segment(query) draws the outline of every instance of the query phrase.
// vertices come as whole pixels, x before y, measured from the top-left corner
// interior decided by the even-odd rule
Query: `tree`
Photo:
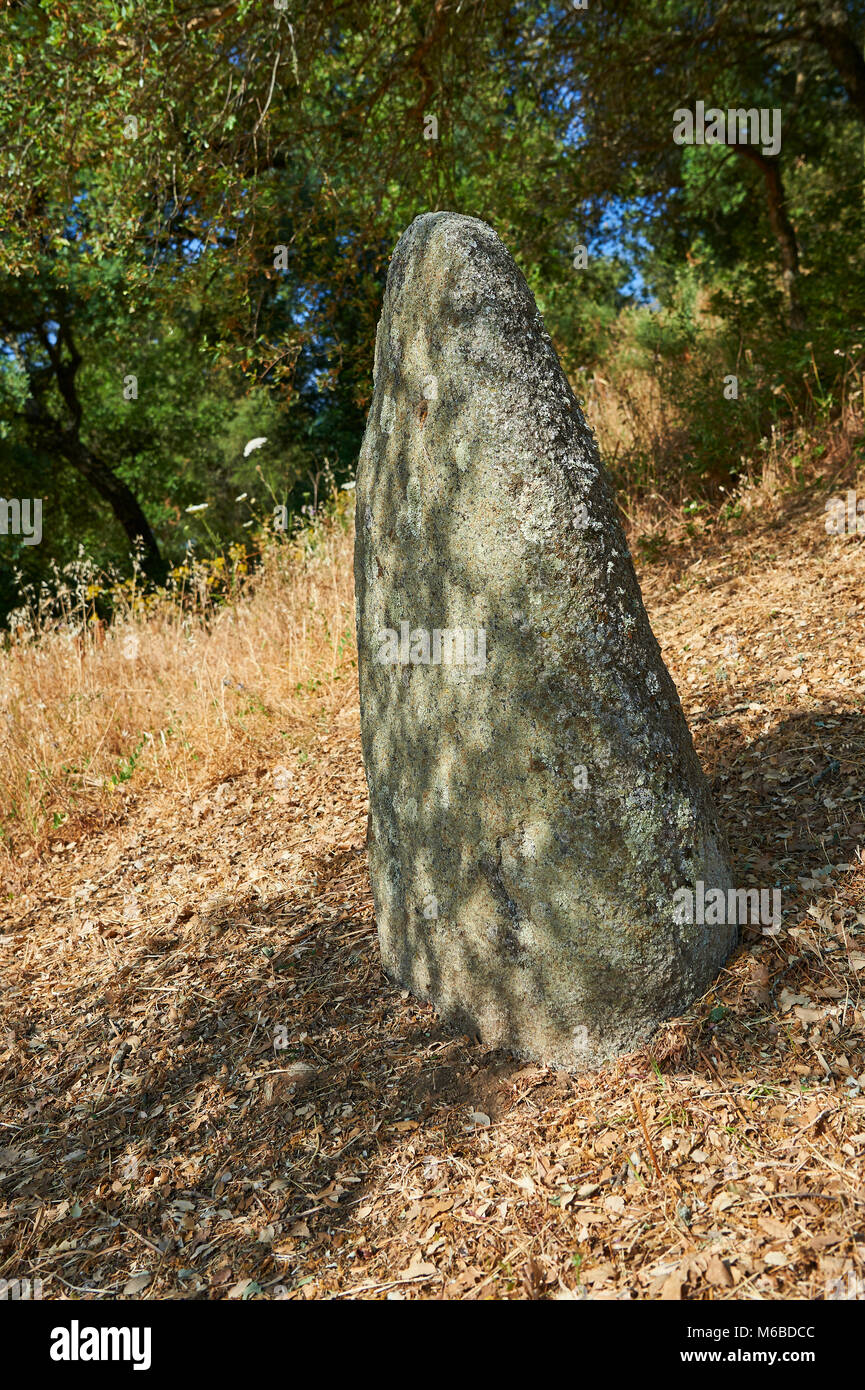
[[[611,0],[578,30],[560,14],[551,19],[546,59],[572,91],[579,93],[582,117],[581,150],[586,186],[644,203],[649,237],[657,253],[664,240],[677,244],[672,254],[680,256],[688,232],[716,245],[730,244],[732,232],[723,217],[735,205],[762,204],[775,244],[788,326],[803,329],[807,315],[799,233],[790,205],[788,182],[803,161],[822,163],[831,157],[840,131],[858,160],[861,187],[861,138],[852,133],[862,116],[864,6],[860,0],[846,8],[819,0],[796,0],[782,10],[765,0],[733,5],[720,0],[697,6],[682,0],[635,7],[626,0]],[[674,111],[695,106],[698,99],[715,108],[779,108],[783,122],[783,144],[780,156],[740,142],[711,147],[676,147],[670,138]],[[734,192],[726,175],[719,178],[720,163],[739,170],[733,177]],[[763,256],[758,239],[751,248],[752,264]],[[822,272],[815,245],[809,270]],[[747,255],[746,246],[739,240],[736,252]],[[859,200],[859,191],[850,187],[849,198]],[[819,293],[819,279],[809,287]]]
[[[154,511],[141,503],[149,482],[141,473],[143,397],[127,414],[128,435],[110,464],[95,439],[106,432],[100,402],[79,387],[104,350],[109,321],[122,339],[121,318],[139,323],[137,353],[155,314],[171,321],[178,296],[198,302],[200,316],[188,346],[209,352],[212,369],[232,374],[234,391],[264,391],[273,397],[306,449],[350,472],[369,392],[370,346],[389,248],[420,200],[486,202],[495,190],[503,221],[521,231],[528,255],[543,253],[554,212],[547,173],[559,150],[557,134],[531,94],[530,56],[515,53],[531,24],[503,5],[436,3],[429,14],[375,3],[268,13],[248,1],[207,8],[157,1],[145,13],[104,0],[87,0],[72,11],[12,6],[0,19],[7,54],[0,133],[8,153],[0,204],[3,273],[15,313],[6,319],[8,349],[22,363],[32,394],[15,427],[29,449],[51,449],[107,502],[154,577],[164,572]],[[532,172],[521,189],[501,189],[494,160],[502,149]],[[432,115],[437,139],[425,139]]]

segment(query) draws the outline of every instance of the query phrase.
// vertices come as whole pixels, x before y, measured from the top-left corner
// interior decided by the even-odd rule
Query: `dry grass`
[[[220,703],[195,706],[221,741],[197,786],[152,777],[125,805],[123,823],[52,847],[13,867],[0,938],[4,991],[0,1051],[0,1277],[43,1279],[45,1298],[551,1298],[764,1300],[861,1297],[865,1282],[861,1238],[865,1184],[865,810],[865,679],[861,539],[825,536],[821,497],[791,493],[738,519],[739,531],[690,537],[641,575],[648,612],[677,685],[730,840],[736,882],[782,884],[784,923],[777,937],[751,929],[710,993],[639,1052],[594,1075],[557,1075],[447,1035],[430,1011],[381,977],[363,842],[367,808],[353,694],[325,681],[310,705],[268,671],[289,623],[299,668],[303,613],[320,594],[343,616],[349,577],[334,572],[349,543],[341,534],[283,576],[302,612],[282,592],[245,595],[237,606],[256,605],[268,639],[235,613],[236,635],[201,634],[199,652],[229,654],[242,675],[282,690],[307,730],[305,750],[266,737],[280,722],[262,718],[257,748]],[[342,673],[329,638],[310,617],[306,635],[323,676]],[[223,668],[207,660],[217,698]],[[317,706],[336,719],[315,729]]]
[[[297,541],[271,540],[262,553],[260,567],[250,574],[241,565],[227,578],[228,602],[216,604],[212,596],[213,571],[201,566],[179,578],[171,595],[145,602],[132,589],[121,592],[118,616],[108,627],[94,617],[97,586],[90,575],[66,587],[57,616],[41,616],[0,655],[0,802],[7,853],[38,845],[50,833],[67,841],[123,815],[129,799],[153,781],[166,788],[187,788],[267,748],[277,757],[282,743],[301,744],[317,726],[337,720],[354,698],[354,630],[350,503],[342,497],[335,512],[324,514]]]
[[[274,545],[255,576],[235,575],[230,603],[211,604],[206,581],[180,605],[127,602],[113,630],[88,621],[87,598],[0,657],[3,803],[18,802],[0,921],[0,1278],[42,1279],[45,1298],[419,1298],[792,1299],[863,1297],[861,1237],[865,1183],[865,672],[861,537],[825,535],[826,488],[841,495],[856,474],[850,421],[824,430],[815,475],[813,438],[773,440],[762,471],[748,480],[733,514],[632,516],[664,539],[640,577],[649,615],[677,687],[730,842],[736,883],[782,885],[784,925],[776,937],[751,929],[710,993],[642,1050],[595,1074],[568,1078],[448,1036],[429,1010],[381,976],[364,848],[367,801],[358,743],[348,505],[292,545]]]
[[[602,456],[612,470],[621,460],[633,457],[638,449],[653,460],[664,456],[685,440],[688,432],[674,394],[664,390],[661,378],[644,370],[621,371],[612,379],[597,371],[582,384],[582,404],[587,418],[596,435]],[[644,478],[644,488],[657,487],[662,480],[656,474]]]
[[[862,457],[865,422],[860,401],[817,429],[803,425],[782,430],[771,429],[757,458],[743,460],[743,471],[735,492],[724,492],[714,501],[704,500],[682,505],[683,497],[673,500],[667,492],[636,490],[618,495],[635,559],[677,563],[704,551],[707,545],[725,547],[738,533],[752,538],[807,511],[817,514],[817,534],[823,534],[825,515],[819,519],[827,498],[842,496],[849,487],[862,496],[865,489],[865,464]]]
[[[109,626],[94,617],[99,583],[87,572],[66,584],[53,616],[39,615],[0,655],[0,856],[31,854],[48,838],[65,843],[122,819],[149,785],[188,790],[258,759],[305,746],[317,729],[353,720],[356,695],[352,566],[352,495],[343,493],[297,540],[269,540],[253,573],[238,561],[229,574],[201,565],[179,574],[168,596],[145,600],[131,587],[111,590],[117,616]],[[724,548],[745,525],[751,537],[833,489],[856,485],[856,446],[863,434],[862,412],[850,408],[816,435],[803,429],[773,434],[735,496],[688,514],[663,494],[642,492],[620,498],[635,558],[680,564],[714,546]],[[655,396],[643,373],[629,377],[630,405],[594,386],[586,407],[604,454],[605,432],[649,428]],[[660,432],[672,428],[665,405],[653,422]],[[216,602],[212,590],[217,580],[227,600]]]
[[[754,363],[751,350],[743,350],[740,369],[743,374],[740,401],[724,401],[720,392],[730,365],[710,336],[714,320],[704,314],[699,319],[704,340],[699,351],[683,349],[679,358],[649,366],[631,344],[612,353],[610,367],[575,382],[586,416],[596,436],[603,459],[615,477],[632,536],[657,533],[665,526],[683,530],[689,516],[712,521],[723,511],[776,504],[781,496],[855,473],[853,454],[865,431],[865,363],[859,343],[846,353],[832,391],[826,391],[813,358],[801,382],[799,401],[794,401],[785,387],[770,387],[766,370]],[[685,384],[699,369],[702,401],[717,406],[703,431],[717,441],[717,461],[696,474],[689,469],[696,452],[705,453],[705,439],[697,452],[692,442],[696,402],[683,399]],[[749,426],[743,437],[754,441],[737,459],[726,432],[728,424],[736,439],[736,416],[744,410]],[[788,424],[760,424],[766,435],[757,441],[758,423],[763,420],[768,402],[780,396]],[[734,496],[728,491],[731,464],[741,477]],[[762,407],[755,407],[752,397],[762,399]]]

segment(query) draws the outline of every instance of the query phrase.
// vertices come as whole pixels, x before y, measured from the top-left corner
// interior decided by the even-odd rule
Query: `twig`
[[[98,1207],[93,1208],[110,1221],[122,1226],[151,1249],[161,1256],[165,1253],[159,1246],[142,1235],[134,1228],[120,1218]]]
[[[361,1292],[372,1291],[382,1291],[419,1282],[432,1282],[434,1278],[441,1277],[437,1271],[437,1276],[429,1275],[418,1275],[402,1279],[379,1284],[374,1283],[355,1286],[346,1290],[336,1290],[332,1296],[333,1299],[354,1295]]]
[[[633,1098],[636,1111],[654,1169],[659,1179],[663,1182],[663,1174],[660,1168],[647,1128],[641,1106],[638,1098],[635,1093]]]
[[[743,1121],[747,1124],[751,1124],[751,1121],[742,1109],[718,1071],[711,1059],[706,1053],[700,1050],[699,1055],[708,1065],[722,1088],[737,1111]]]

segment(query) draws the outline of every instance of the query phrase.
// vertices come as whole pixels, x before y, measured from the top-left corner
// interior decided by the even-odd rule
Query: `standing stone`
[[[607,474],[523,277],[493,229],[473,218],[438,212],[417,218],[398,242],[391,264],[375,348],[374,392],[358,467],[355,568],[362,744],[370,797],[369,860],[382,958],[388,976],[435,1006],[446,1023],[496,1046],[561,1067],[592,1066],[641,1044],[665,1017],[681,1012],[705,990],[735,943],[737,928],[679,921],[677,889],[730,888],[723,841],[676,691],[649,625]]]

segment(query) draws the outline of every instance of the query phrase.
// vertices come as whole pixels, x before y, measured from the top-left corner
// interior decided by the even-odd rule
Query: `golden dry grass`
[[[144,599],[133,587],[113,592],[118,611],[110,626],[96,620],[92,575],[66,586],[58,616],[40,617],[0,652],[0,857],[27,854],[51,838],[67,843],[98,827],[119,821],[148,785],[187,789],[263,756],[278,756],[280,746],[303,746],[317,729],[352,719],[356,698],[352,561],[352,495],[343,493],[296,540],[267,540],[253,573],[237,563],[230,574],[195,565],[166,597]],[[675,562],[704,548],[713,533],[723,545],[742,521],[770,525],[797,497],[808,506],[817,468],[831,487],[842,474],[855,486],[855,444],[862,434],[862,414],[847,407],[842,418],[819,431],[819,457],[813,453],[818,437],[802,428],[783,436],[773,431],[758,462],[749,469],[736,497],[687,517],[669,497],[645,491],[620,499],[635,558]],[[605,442],[654,428],[668,440],[676,425],[645,373],[634,372],[615,390],[596,380],[584,404],[605,458],[611,457]],[[228,601],[215,602],[211,588],[218,578]]]
[[[43,619],[0,654],[0,804],[7,852],[19,852],[52,834],[67,841],[122,814],[127,800],[149,784],[184,789],[250,756],[250,750],[266,746],[276,757],[282,741],[301,742],[319,724],[333,722],[354,698],[354,630],[350,503],[342,498],[335,512],[324,514],[296,541],[269,540],[259,570],[231,577],[229,601],[220,606],[208,597],[208,572],[201,567],[183,589],[182,602],[171,596],[147,603],[128,593],[114,622],[107,626],[93,618],[93,584],[69,594],[59,619]]]
[[[203,761],[136,770],[113,825],[51,845],[12,866],[0,928],[4,992],[0,1050],[0,1277],[43,1279],[45,1298],[552,1298],[754,1300],[861,1298],[865,1281],[861,1245],[865,1176],[865,808],[865,641],[862,634],[861,537],[826,537],[821,493],[759,495],[730,529],[681,535],[641,577],[647,605],[730,839],[737,883],[782,883],[784,923],[777,937],[752,928],[708,995],[643,1049],[595,1074],[573,1077],[526,1065],[444,1032],[432,1012],[381,977],[364,848],[367,809],[349,650],[338,660],[335,619],[350,611],[349,537],[326,529],[321,547],[237,603],[198,637],[197,676],[171,658],[205,728],[184,724]],[[219,697],[217,653],[273,698],[275,715],[244,726]],[[323,684],[308,698],[295,690],[314,659]],[[304,616],[325,595],[334,623]],[[296,635],[292,667],[280,647],[287,625]],[[62,718],[53,727],[72,746]]]

